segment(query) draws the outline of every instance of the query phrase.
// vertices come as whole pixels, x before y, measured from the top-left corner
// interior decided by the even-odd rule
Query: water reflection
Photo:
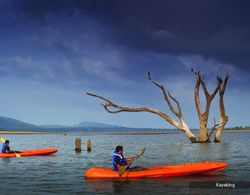
[[[214,175],[197,175],[193,176],[175,177],[173,178],[169,177],[163,178],[159,178],[127,179],[122,178],[120,179],[86,179],[87,184],[86,191],[90,193],[104,193],[131,194],[144,194],[146,191],[146,194],[155,194],[161,192],[165,194],[168,192],[175,194],[176,193],[186,194],[190,194],[190,192],[196,192],[194,194],[204,194],[204,188],[193,188],[195,189],[190,188],[190,182],[207,182],[213,184],[219,181],[228,181],[227,175],[223,174],[218,174]],[[216,191],[215,186],[214,189],[207,189],[205,190]]]
[[[1,162],[4,164],[7,164],[11,162],[10,158],[1,158]]]

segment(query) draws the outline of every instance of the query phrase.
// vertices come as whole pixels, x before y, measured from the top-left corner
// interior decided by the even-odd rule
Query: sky
[[[151,72],[152,78],[165,86],[180,103],[184,117],[190,128],[198,128],[199,124],[194,101],[194,92],[195,78],[191,68],[201,72],[210,92],[216,88],[216,76],[224,77],[227,72],[230,76],[224,97],[226,113],[229,117],[227,127],[238,126],[249,126],[250,94],[250,65],[250,1],[243,1],[224,0],[218,1],[207,1],[191,0],[187,1],[153,0],[122,1],[108,0],[0,0],[0,116],[13,118],[38,125],[51,124],[72,125],[85,121],[98,122],[133,127],[164,128],[173,128],[166,121],[150,113],[128,113],[112,114],[108,113],[102,108],[100,100],[86,95],[87,91],[110,99],[115,103],[128,107],[152,107],[163,111],[177,120],[171,113],[163,98],[160,90],[147,80],[147,72]],[[213,119],[219,120],[218,95],[212,103],[208,127],[213,125]],[[204,109],[204,97],[202,103]],[[202,90],[200,94],[203,97]]]

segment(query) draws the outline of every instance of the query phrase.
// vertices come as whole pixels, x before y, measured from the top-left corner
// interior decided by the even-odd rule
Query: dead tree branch
[[[223,131],[226,124],[228,120],[228,117],[225,112],[224,101],[224,99],[223,99],[226,88],[228,82],[229,74],[227,73],[224,80],[222,88],[220,86],[219,93],[219,99],[220,115],[220,125],[217,132],[216,133],[214,142],[220,142],[220,141],[222,134]]]
[[[217,125],[215,118],[214,119],[214,125],[211,129],[211,131],[207,136],[207,141],[210,141],[210,138],[214,131],[215,130],[216,130],[219,125],[218,123]]]
[[[148,72],[148,77],[149,81],[150,81],[156,86],[160,88],[163,94],[164,98],[172,113],[176,115],[178,118],[182,117],[182,114],[179,102],[172,96],[170,94],[168,90],[168,94],[167,94],[165,89],[163,85],[161,85],[156,82],[152,80],[150,72]],[[168,97],[168,96],[175,102],[178,108],[178,111],[175,110],[170,101]]]
[[[182,131],[192,142],[197,142],[197,140],[195,136],[189,129],[182,116],[182,115],[179,103],[175,98],[168,93],[171,99],[176,103],[178,108],[178,112],[174,110],[174,109],[171,103],[163,86],[160,85],[155,82],[151,79],[150,75],[149,73],[148,77],[151,82],[162,90],[163,93],[166,101],[169,106],[170,110],[178,117],[181,123],[179,123],[169,116],[163,112],[159,110],[152,108],[148,107],[134,108],[130,108],[121,106],[114,103],[108,99],[98,95],[90,93],[86,93],[87,95],[98,98],[104,101],[104,105],[103,103],[102,105],[106,111],[113,114],[123,112],[147,112],[155,114],[161,117],[178,129]],[[116,110],[112,110],[109,108],[112,108]]]

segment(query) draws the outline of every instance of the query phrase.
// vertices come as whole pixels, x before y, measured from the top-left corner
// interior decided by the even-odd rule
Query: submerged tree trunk
[[[207,142],[208,139],[207,134],[207,120],[206,119],[201,121],[200,122],[200,136],[199,141],[202,142]]]

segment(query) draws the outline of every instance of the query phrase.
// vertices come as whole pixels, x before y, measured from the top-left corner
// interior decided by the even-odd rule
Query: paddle
[[[4,142],[3,143],[5,142],[5,138],[1,137],[0,138],[0,142]]]
[[[21,156],[21,155],[17,153],[14,151],[13,151],[17,158],[20,158]],[[6,140],[4,139],[6,138],[0,137],[0,141],[4,143],[5,143]]]
[[[119,171],[119,176],[122,176],[123,174],[129,166],[129,165],[133,164],[131,163],[133,162],[137,159],[144,154],[145,150],[145,148],[143,148],[137,156],[132,160],[130,164],[124,166],[123,165]]]

